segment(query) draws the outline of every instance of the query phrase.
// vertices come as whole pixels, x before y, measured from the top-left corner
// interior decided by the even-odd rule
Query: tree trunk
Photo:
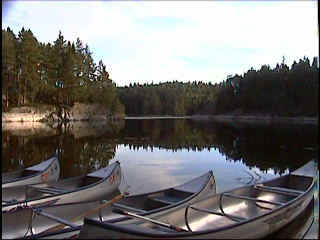
[[[8,87],[6,90],[6,106],[7,110],[9,106],[8,96],[9,98],[8,93]]]

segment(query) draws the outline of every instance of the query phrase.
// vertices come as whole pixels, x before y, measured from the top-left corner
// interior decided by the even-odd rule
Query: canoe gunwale
[[[113,224],[109,221],[102,223],[98,221],[92,219],[84,218],[84,224],[88,223],[90,225],[98,226],[98,227],[117,232],[119,232],[131,235],[138,237],[168,238],[174,238],[193,237],[195,236],[200,237],[207,234],[211,234],[238,227],[245,224],[251,223],[255,221],[266,217],[269,215],[274,214],[281,211],[286,208],[288,208],[293,205],[300,203],[307,199],[308,199],[308,195],[312,193],[315,187],[316,183],[316,179],[314,176],[310,185],[305,192],[280,206],[275,209],[274,210],[249,219],[226,226],[211,230],[204,230],[189,232],[180,232],[178,233],[174,232],[170,233],[162,232],[156,232],[152,233],[126,227],[119,224]],[[247,186],[236,189],[247,188],[255,185],[250,185],[252,186]]]
[[[55,199],[61,196],[66,196],[70,194],[88,189],[96,186],[106,181],[114,172],[120,165],[120,162],[116,161],[114,164],[113,169],[109,172],[110,173],[100,180],[91,184],[68,191],[51,195],[52,196],[45,196],[37,198],[35,198],[29,201],[28,200],[20,201],[2,205],[2,209],[4,208],[8,208],[10,209],[2,210],[3,213],[9,211],[13,208],[17,206],[29,206],[30,203],[31,205],[30,207],[45,207],[51,204],[45,204],[48,202],[32,204],[34,202],[40,201],[43,200],[48,200],[50,203],[54,200],[50,200],[53,198]],[[108,166],[110,167],[112,164]],[[67,180],[69,179],[64,179]]]
[[[51,167],[52,167],[53,163],[58,160],[58,156],[59,155],[55,154],[53,156],[48,159],[48,160],[52,159],[51,162],[52,163],[49,163],[47,167],[39,171],[35,170],[29,170],[35,172],[34,174],[28,175],[24,177],[20,177],[14,178],[10,180],[6,181],[3,182],[2,185],[3,188],[7,186],[4,185],[14,182],[18,182],[41,175],[42,173],[46,171]],[[23,169],[22,173],[23,171],[28,170],[27,168]]]

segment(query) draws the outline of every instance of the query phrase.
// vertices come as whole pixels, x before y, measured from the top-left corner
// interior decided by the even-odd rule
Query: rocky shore
[[[44,111],[39,111],[41,110],[31,107],[23,107],[19,108],[16,108],[11,111],[6,113],[2,113],[2,125],[9,122],[48,122],[50,121],[55,122],[59,121],[57,114],[57,109],[52,107]],[[88,105],[87,104],[75,103],[74,106],[67,111],[63,111],[61,114],[64,116],[66,116],[68,121],[103,121],[119,116],[112,116],[109,110],[98,104],[94,104]]]

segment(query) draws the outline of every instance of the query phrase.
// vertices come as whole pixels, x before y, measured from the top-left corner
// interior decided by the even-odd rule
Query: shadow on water
[[[135,151],[147,150],[152,152],[154,148],[174,152],[185,150],[190,152],[217,151],[229,162],[240,162],[246,165],[249,169],[257,167],[262,171],[273,169],[275,173],[281,174],[288,170],[294,170],[310,160],[317,157],[318,147],[318,129],[314,127],[288,127],[284,126],[254,127],[241,126],[226,124],[220,124],[208,121],[196,121],[183,119],[175,120],[162,119],[158,120],[152,120],[127,120],[114,124],[108,124],[81,122],[75,122],[70,124],[53,126],[55,131],[45,134],[31,132],[30,134],[19,134],[19,131],[7,130],[2,130],[2,172],[6,172],[36,164],[48,158],[57,149],[61,149],[60,159],[62,167],[62,177],[76,176],[108,165],[109,161],[114,158],[118,145],[123,145]]]

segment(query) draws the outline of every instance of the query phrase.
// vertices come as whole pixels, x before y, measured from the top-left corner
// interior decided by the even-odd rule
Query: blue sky
[[[111,77],[119,87],[134,82],[145,83],[170,81],[174,80],[183,81],[190,81],[219,82],[226,79],[228,74],[242,74],[252,67],[258,69],[264,64],[269,64],[272,68],[285,56],[287,65],[291,66],[293,61],[306,56],[312,61],[313,56],[318,56],[319,46],[319,37],[317,9],[317,1],[250,1],[245,2],[241,1],[41,1],[13,1],[2,6],[2,29],[9,27],[17,34],[23,27],[30,28],[40,42],[55,42],[60,29],[67,40],[76,41],[77,37],[89,45],[97,64],[101,58],[106,65]]]

